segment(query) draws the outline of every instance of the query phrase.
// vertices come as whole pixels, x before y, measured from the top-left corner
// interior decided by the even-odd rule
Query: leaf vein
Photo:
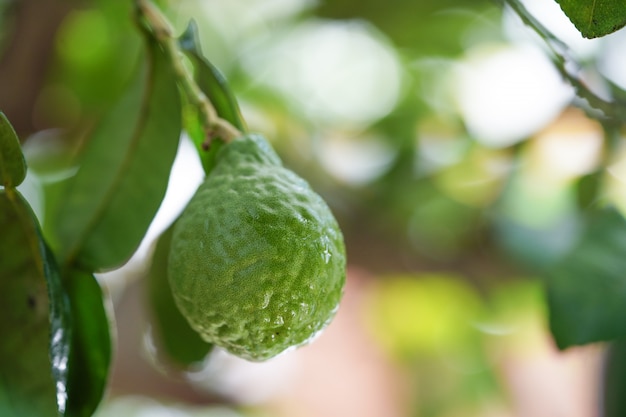
[[[593,25],[593,17],[595,12],[596,4],[597,0],[593,0],[591,7],[588,24],[587,31],[590,33]]]

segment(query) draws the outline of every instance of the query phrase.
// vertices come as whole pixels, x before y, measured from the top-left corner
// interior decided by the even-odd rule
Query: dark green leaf
[[[587,38],[594,38],[604,36],[620,29],[626,24],[626,8],[623,0],[556,0],[563,11],[583,36]]]
[[[66,403],[66,382],[70,332],[69,321],[69,306],[62,289],[57,267],[40,234],[38,223],[28,205],[17,191],[9,189],[0,192],[0,254],[0,303],[2,310],[0,321],[0,415],[16,417],[47,416],[58,416],[58,410],[64,411]]]
[[[173,225],[160,237],[154,252],[147,282],[149,301],[154,324],[154,333],[157,338],[157,345],[163,348],[168,357],[180,365],[187,366],[202,360],[213,347],[203,340],[189,325],[176,306],[170,288],[167,276],[167,266]]]
[[[592,214],[580,243],[554,267],[547,274],[547,284],[551,331],[559,348],[563,349],[570,346],[605,340],[610,340],[626,336],[626,221],[622,215],[613,210],[607,210]]]
[[[620,340],[611,344],[608,350],[604,370],[602,392],[603,399],[602,417],[622,417],[626,415],[626,397],[624,394],[626,391],[626,340]]]
[[[185,32],[180,39],[180,46],[187,54],[194,66],[196,71],[195,76],[196,81],[201,90],[210,100],[219,116],[243,132],[247,129],[239,109],[236,99],[225,78],[218,69],[205,58],[201,51],[197,32],[197,28],[194,22],[192,21]]]
[[[23,181],[26,175],[26,166],[24,157],[22,153],[19,140],[12,126],[4,114],[0,111],[0,185],[7,187],[16,187]]]
[[[71,346],[71,353],[69,358],[68,399],[66,417],[88,417],[92,415],[103,396],[106,385],[111,357],[111,342],[108,317],[103,302],[103,294],[100,286],[93,275],[74,271],[65,277],[64,284],[70,300],[73,323]]]
[[[603,184],[604,174],[603,170],[598,170],[598,171],[582,176],[577,182],[576,187],[578,206],[582,209],[586,209],[598,203]]]
[[[63,202],[58,208],[57,231],[65,261],[78,264],[90,270],[99,270],[117,267],[127,260],[138,246],[159,206],[165,193],[172,164],[176,154],[181,127],[181,105],[174,74],[163,51],[154,43],[149,42],[149,54],[137,78],[123,97],[101,121],[92,133],[82,156],[78,173],[68,183]]]

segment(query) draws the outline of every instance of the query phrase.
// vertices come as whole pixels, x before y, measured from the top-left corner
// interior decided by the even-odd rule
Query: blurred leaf
[[[626,336],[626,278],[623,273],[626,269],[626,220],[616,211],[607,209],[590,215],[586,230],[577,246],[546,274],[551,331],[559,348],[563,349],[569,346],[614,339]]]
[[[446,0],[432,1],[392,0],[384,2],[376,0],[334,0],[319,2],[316,12],[323,17],[338,19],[366,19],[375,25],[394,41],[398,46],[410,49],[422,55],[453,55],[461,53],[465,46],[467,30],[479,20],[485,20],[487,16],[483,13],[493,4],[483,0]]]
[[[56,265],[40,234],[38,223],[28,205],[17,191],[7,189],[0,192],[0,229],[2,233],[0,241],[0,251],[3,255],[0,259],[0,303],[2,310],[0,317],[0,332],[3,340],[0,344],[0,415],[16,417],[47,416],[58,416],[58,410],[64,411],[66,400],[66,368],[69,346],[69,307],[62,288]]]
[[[123,97],[101,121],[92,133],[82,156],[78,173],[69,181],[63,202],[58,209],[58,235],[66,262],[75,262],[91,270],[99,270],[117,267],[127,260],[138,246],[159,206],[165,193],[172,164],[176,154],[181,127],[179,94],[173,72],[163,51],[153,42],[149,42],[149,53],[137,78]]]
[[[621,87],[621,86],[610,79],[606,78],[603,81],[605,82],[614,100],[619,103],[623,105],[626,101],[626,90]]]
[[[155,326],[155,333],[168,356],[180,365],[187,366],[200,361],[208,354],[212,346],[203,340],[189,325],[176,306],[170,288],[167,276],[167,266],[173,229],[173,225],[162,234],[156,246],[152,259],[152,265],[149,272],[147,281],[149,301]]]
[[[626,9],[622,0],[556,0],[563,11],[584,37],[589,38],[601,37],[616,31],[626,25]]]
[[[18,137],[12,126],[2,111],[0,113],[0,185],[6,186],[17,187],[24,179],[26,175],[26,165],[24,157],[22,153]]]
[[[67,15],[56,33],[56,56],[49,74],[49,88],[41,101],[46,117],[54,121],[64,121],[63,113],[79,111],[78,117],[90,117],[110,107],[125,89],[135,67],[142,47],[142,40],[133,21],[133,2],[101,0],[94,0],[74,8]],[[59,122],[50,124],[59,127]]]
[[[621,417],[626,415],[626,397],[624,394],[626,391],[626,340],[620,340],[611,344],[608,350],[604,368],[602,391],[602,417]]]
[[[103,294],[100,286],[92,274],[73,271],[64,279],[64,286],[70,299],[73,322],[71,346],[69,361],[67,417],[88,417],[92,415],[102,398],[108,378],[108,372],[111,359],[111,341],[108,317],[103,302]]]
[[[586,209],[595,204],[599,201],[599,197],[602,191],[604,176],[603,170],[599,170],[581,177],[577,181],[576,187],[578,206],[582,209]]]

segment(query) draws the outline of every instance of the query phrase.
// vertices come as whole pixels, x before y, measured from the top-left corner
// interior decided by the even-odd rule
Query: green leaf
[[[204,57],[201,50],[196,23],[192,20],[179,40],[179,45],[190,60],[195,70],[194,78],[199,87],[211,102],[219,117],[229,122],[243,133],[248,129],[242,116],[236,99],[226,79],[216,67]],[[204,170],[208,174],[211,170],[215,162],[215,157],[224,143],[219,140],[212,141],[210,147],[206,148],[205,142],[207,135],[202,126],[198,109],[191,105],[185,105],[184,120],[185,128],[196,147],[200,156]]]
[[[558,347],[563,349],[569,346],[614,339],[626,336],[626,265],[626,220],[616,211],[608,209],[591,215],[581,242],[546,274],[547,284],[550,328]]]
[[[598,201],[602,191],[603,184],[605,179],[603,170],[599,170],[583,176],[578,179],[576,185],[576,192],[578,207],[584,209],[592,206]]]
[[[209,98],[220,118],[228,121],[242,132],[246,132],[246,126],[235,97],[226,79],[216,67],[203,56],[198,38],[197,27],[194,21],[191,21],[185,32],[184,32],[179,41],[181,48],[185,51],[195,68],[195,79],[203,93]]]
[[[565,14],[584,37],[589,38],[601,37],[614,32],[626,25],[626,8],[623,0],[556,0]]]
[[[57,215],[57,233],[65,263],[75,263],[89,270],[100,270],[118,267],[127,260],[138,246],[159,207],[166,190],[171,167],[176,155],[181,127],[181,106],[174,73],[163,51],[154,43],[149,41],[149,53],[142,68],[124,96],[100,122],[91,135],[82,156],[77,174],[69,181]]]
[[[0,185],[7,187],[15,187],[21,184],[26,175],[26,165],[24,157],[22,153],[18,137],[12,126],[2,111],[0,113]]]
[[[73,328],[71,344],[71,353],[69,357],[68,399],[66,417],[87,417],[91,416],[102,399],[108,378],[108,374],[111,357],[111,341],[109,320],[104,306],[102,289],[92,274],[73,271],[64,279],[64,285],[71,302],[71,309],[73,320]]]
[[[206,356],[213,346],[204,341],[189,325],[176,306],[170,288],[167,275],[167,266],[173,227],[172,226],[160,236],[152,258],[152,264],[148,276],[147,285],[149,305],[154,326],[154,333],[157,338],[157,345],[162,348],[167,356],[179,365],[187,366],[200,361]]]
[[[38,223],[27,203],[15,189],[0,190],[0,251],[3,255],[0,259],[0,303],[2,310],[0,317],[0,334],[2,338],[0,345],[0,415],[13,417],[56,416],[65,409],[67,368],[70,332],[69,319],[69,306],[63,290],[55,262],[41,236]]]
[[[622,417],[626,415],[626,397],[623,392],[626,392],[626,340],[621,340],[611,344],[608,350],[604,370],[602,389],[603,404],[601,417]]]

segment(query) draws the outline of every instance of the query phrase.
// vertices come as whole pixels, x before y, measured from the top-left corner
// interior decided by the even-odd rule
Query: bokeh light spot
[[[459,110],[467,125],[468,129],[475,139],[487,146],[504,147],[517,143],[544,126],[560,113],[573,96],[573,89],[564,82],[547,57],[538,48],[527,45],[487,45],[471,49],[464,62],[459,65],[456,75],[456,94]]]
[[[394,106],[399,96],[401,81],[401,67],[393,51],[369,25],[352,21],[344,22],[310,21],[274,38],[266,40],[266,44],[252,48],[242,57],[244,65],[252,78],[256,78],[276,89],[302,109],[310,117],[327,123],[344,124],[368,124],[386,115]],[[255,50],[264,52],[255,54]]]

